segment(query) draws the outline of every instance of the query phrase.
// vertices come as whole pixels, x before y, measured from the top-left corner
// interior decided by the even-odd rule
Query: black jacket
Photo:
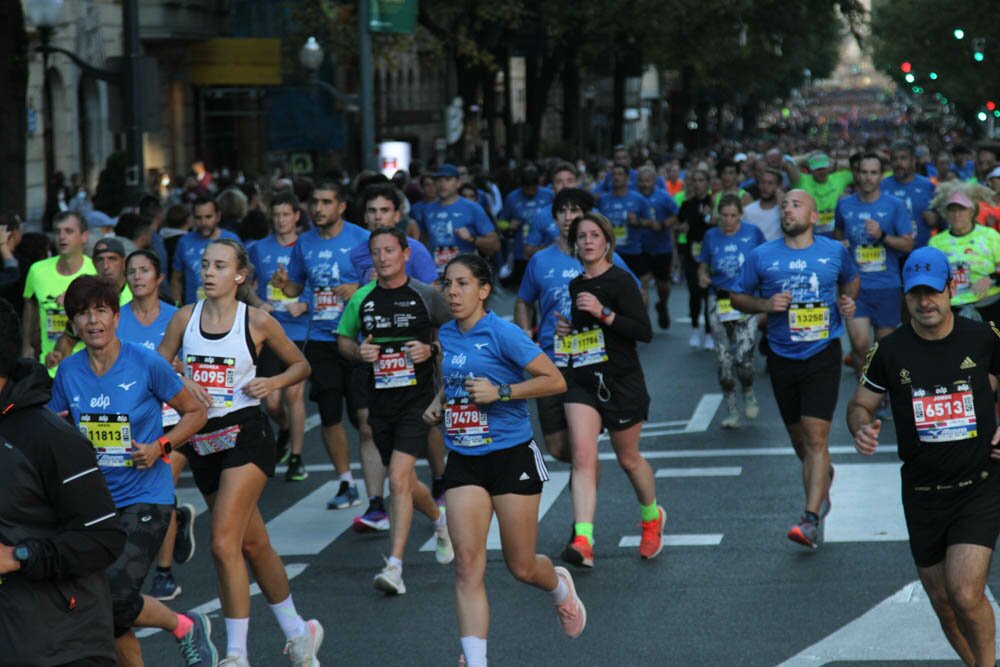
[[[0,393],[0,544],[29,546],[33,556],[20,570],[4,575],[0,590],[0,665],[14,667],[49,667],[88,657],[114,657],[111,603],[106,570],[124,548],[125,534],[92,447],[84,437],[45,407],[51,396],[51,380],[42,365],[27,359],[20,361]]]

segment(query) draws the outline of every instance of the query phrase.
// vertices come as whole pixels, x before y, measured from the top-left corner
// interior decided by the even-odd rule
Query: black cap
[[[92,257],[95,258],[100,254],[107,252],[113,252],[119,254],[123,259],[126,255],[124,245],[118,238],[112,237],[106,237],[99,240],[93,248]]]

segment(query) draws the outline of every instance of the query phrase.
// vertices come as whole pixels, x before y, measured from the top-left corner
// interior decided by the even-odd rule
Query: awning
[[[281,40],[277,38],[215,38],[198,43],[191,48],[191,81],[193,85],[202,86],[225,85],[254,86],[270,86],[282,84],[281,67]]]

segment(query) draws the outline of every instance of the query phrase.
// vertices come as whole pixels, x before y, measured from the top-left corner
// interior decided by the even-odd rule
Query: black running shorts
[[[255,465],[268,477],[273,477],[276,463],[276,445],[270,422],[259,407],[253,406],[232,413],[233,420],[230,424],[239,423],[241,427],[234,447],[205,456],[198,454],[190,443],[185,445],[182,453],[186,456],[196,484],[200,492],[206,496],[215,493],[218,489],[223,470],[242,466],[251,463]]]
[[[604,371],[589,370],[608,365],[604,364],[574,369],[567,374],[567,391],[565,395],[565,403],[574,403],[588,405],[600,414],[603,427],[610,431],[626,430],[639,423],[647,420],[650,401],[643,374],[641,369],[617,376]]]
[[[841,343],[838,338],[817,354],[804,360],[791,359],[778,355],[771,351],[768,358],[768,366],[773,390],[783,422],[787,425],[800,422],[802,417],[810,417],[827,421],[832,421],[837,402],[842,371]]]
[[[548,480],[548,472],[541,452],[534,440],[516,446],[477,456],[467,455],[451,450],[448,454],[444,478],[445,489],[471,485],[482,487],[492,496],[509,494],[526,495],[537,495],[541,493],[543,483]]]
[[[373,434],[374,442],[384,465],[389,465],[393,451],[399,451],[417,458],[426,458],[429,427],[423,420],[423,413],[426,408],[415,404],[392,416],[380,415],[376,412],[370,412],[368,422]]]
[[[141,589],[149,571],[158,554],[169,524],[173,506],[144,503],[136,503],[117,510],[127,537],[124,548],[114,563],[107,569],[108,581],[111,593],[115,638],[120,637],[129,631],[142,610],[144,604]]]

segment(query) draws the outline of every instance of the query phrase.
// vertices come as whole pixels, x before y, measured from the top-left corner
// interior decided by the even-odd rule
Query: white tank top
[[[200,324],[204,301],[199,301],[195,306],[184,333],[183,342],[184,367],[186,376],[207,389],[214,404],[208,410],[208,419],[220,417],[250,406],[258,406],[260,401],[245,394],[241,389],[256,376],[256,354],[249,334],[247,305],[240,301],[231,330],[219,339],[206,338],[202,333]]]

